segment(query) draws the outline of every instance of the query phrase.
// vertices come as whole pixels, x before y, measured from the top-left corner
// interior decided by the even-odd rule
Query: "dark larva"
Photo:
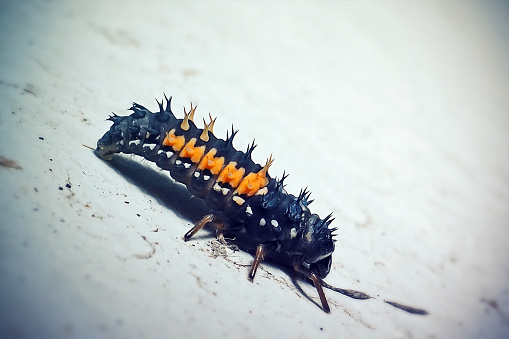
[[[171,98],[166,97],[166,107],[158,102],[159,112],[153,113],[135,102],[130,109],[134,112],[128,116],[113,115],[108,118],[114,123],[97,143],[96,154],[107,161],[116,153],[134,154],[156,163],[158,167],[168,171],[175,180],[185,185],[192,194],[203,199],[213,212],[205,216],[183,237],[186,241],[207,224],[212,223],[216,228],[219,239],[223,241],[225,237],[235,239],[235,244],[244,250],[254,254],[254,260],[248,276],[253,281],[258,266],[264,259],[292,268],[312,281],[318,293],[324,312],[330,311],[322,286],[356,299],[370,299],[366,293],[332,287],[323,281],[330,271],[334,242],[332,233],[337,229],[328,227],[333,220],[330,214],[323,219],[310,211],[309,193],[305,188],[297,196],[287,193],[284,187],[285,173],[280,180],[270,177],[268,170],[273,161],[271,156],[263,166],[252,162],[251,154],[256,146],[251,143],[245,152],[236,150],[232,144],[237,131],[232,130],[224,140],[213,135],[214,120],[210,117],[210,122],[201,129],[194,124],[193,119],[196,107],[192,106],[182,119],[176,119],[170,108]]]

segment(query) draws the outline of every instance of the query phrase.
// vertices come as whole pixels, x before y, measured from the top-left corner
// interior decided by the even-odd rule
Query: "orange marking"
[[[209,169],[212,174],[215,175],[219,174],[224,164],[224,157],[216,158],[215,155],[217,151],[214,147],[203,157],[198,167],[199,170]]]
[[[182,136],[176,136],[175,133],[175,129],[172,129],[166,136],[164,140],[163,141],[163,145],[172,147],[174,151],[179,151],[184,147],[185,143],[185,138]]]
[[[237,163],[235,162],[231,162],[227,165],[226,165],[220,173],[218,177],[217,181],[230,184],[230,186],[234,188],[238,186],[242,179],[245,173],[245,169],[243,168],[237,169],[236,167]]]
[[[242,194],[246,194],[247,196],[251,196],[255,194],[259,189],[265,187],[268,183],[269,180],[264,175],[260,175],[258,171],[258,173],[251,173],[246,176],[242,181],[236,190],[236,193]]]
[[[195,144],[197,140],[196,138],[192,138],[185,146],[182,150],[179,155],[180,157],[189,158],[190,158],[193,163],[197,163],[202,159],[205,149],[205,145],[199,147],[195,147]]]
[[[274,161],[271,156],[267,161],[265,165],[259,172],[255,173],[250,173],[243,179],[238,187],[234,193],[242,194],[246,194],[247,196],[251,196],[255,194],[259,190],[267,185],[269,181],[267,177],[267,173],[268,169]]]

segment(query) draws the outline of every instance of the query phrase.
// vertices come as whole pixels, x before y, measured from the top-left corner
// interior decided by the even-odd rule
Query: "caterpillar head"
[[[333,220],[330,215],[323,219],[321,219],[317,214],[312,214],[305,221],[305,231],[302,239],[304,251],[303,258],[303,264],[307,266],[321,278],[323,278],[329,273],[332,261],[332,254],[335,248],[332,232],[336,229],[329,229],[328,226]]]

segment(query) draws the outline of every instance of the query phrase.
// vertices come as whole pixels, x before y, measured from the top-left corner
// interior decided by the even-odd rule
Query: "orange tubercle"
[[[252,196],[260,189],[267,185],[269,180],[265,175],[259,173],[251,173],[246,176],[242,181],[236,190],[236,193],[241,194],[245,194],[248,196]]]
[[[267,173],[268,169],[274,161],[271,156],[267,161],[265,165],[261,170],[256,173],[251,173],[246,176],[241,182],[235,192],[239,194],[244,194],[248,196],[251,196],[267,185],[269,181],[267,177]]]
[[[174,151],[179,151],[184,147],[185,143],[185,138],[182,136],[176,136],[175,133],[175,129],[172,129],[166,136],[164,140],[163,141],[163,145],[172,147]]]
[[[216,175],[219,174],[224,164],[224,157],[216,158],[215,155],[217,151],[214,147],[203,157],[198,167],[200,170],[209,169],[212,175]]]
[[[230,186],[234,188],[238,186],[242,179],[245,173],[245,169],[243,168],[237,169],[236,166],[237,162],[230,162],[228,165],[223,168],[218,177],[217,181],[230,184]]]
[[[205,150],[205,146],[197,147],[195,147],[196,139],[197,138],[192,138],[184,147],[178,156],[186,158],[190,158],[193,163],[195,163],[199,162],[202,158]]]

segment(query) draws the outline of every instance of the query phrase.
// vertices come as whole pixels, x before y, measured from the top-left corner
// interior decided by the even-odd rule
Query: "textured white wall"
[[[0,338],[122,338],[153,337],[267,338],[287,336],[298,338],[500,338],[509,336],[508,119],[508,7],[505,2],[255,2],[1,1],[0,12],[0,156],[15,161],[21,169],[0,166]],[[290,173],[287,190],[296,194],[305,185],[313,191],[313,210],[323,216],[333,210],[339,232],[332,271],[326,280],[333,285],[361,290],[378,298],[359,302],[326,290],[333,314],[327,315],[318,308],[315,290],[301,281],[299,285],[314,301],[305,298],[285,272],[265,265],[252,285],[246,278],[250,255],[230,252],[228,258],[212,258],[211,235],[204,232],[186,244],[181,237],[206,210],[198,199],[190,199],[183,187],[166,179],[165,173],[151,170],[149,164],[116,159],[112,168],[88,150],[111,125],[104,120],[111,111],[124,115],[133,100],[153,109],[163,92],[174,96],[173,107],[178,116],[189,101],[198,104],[198,121],[209,112],[218,118],[214,131],[222,137],[233,122],[240,131],[235,144],[240,149],[256,137],[255,160],[262,163],[271,152],[277,158],[270,174],[280,177],[284,169]],[[384,298],[423,308],[431,313],[425,317],[410,315],[383,303]]]

